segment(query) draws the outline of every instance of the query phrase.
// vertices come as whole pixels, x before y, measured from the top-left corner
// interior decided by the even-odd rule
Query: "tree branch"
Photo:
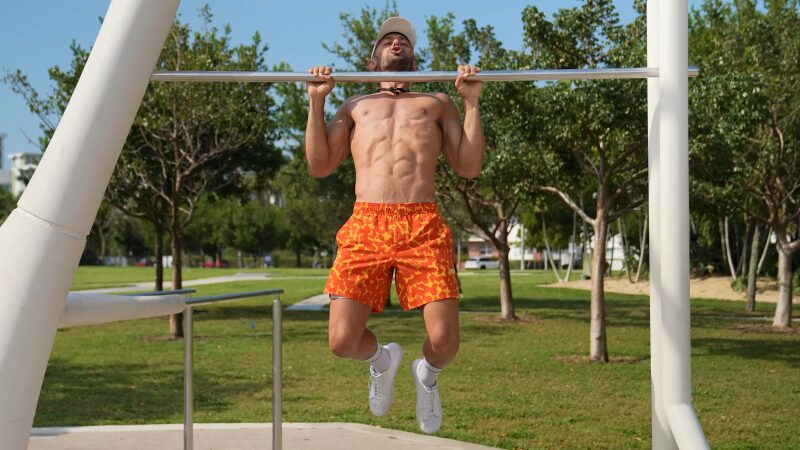
[[[571,198],[568,194],[555,187],[549,186],[534,186],[533,188],[539,191],[552,193],[558,195],[574,212],[580,216],[583,221],[592,226],[596,225],[595,224],[595,219],[590,218]]]

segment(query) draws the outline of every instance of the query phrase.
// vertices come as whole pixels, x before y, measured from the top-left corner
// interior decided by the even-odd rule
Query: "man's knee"
[[[431,346],[435,353],[444,357],[453,358],[459,350],[460,340],[458,329],[452,329],[444,327],[429,334],[429,338]]]
[[[337,356],[347,358],[353,358],[356,353],[358,353],[362,333],[354,333],[350,331],[341,329],[331,329],[329,332],[329,349]]]

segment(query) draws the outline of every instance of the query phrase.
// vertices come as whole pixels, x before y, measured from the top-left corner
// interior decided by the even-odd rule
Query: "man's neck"
[[[410,90],[411,86],[411,82],[381,82],[380,84],[380,88],[383,89],[396,88],[401,89]]]

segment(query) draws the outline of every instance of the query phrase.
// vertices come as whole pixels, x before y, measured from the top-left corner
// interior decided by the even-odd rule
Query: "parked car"
[[[230,263],[226,260],[222,259],[224,260],[212,261],[203,261],[201,265],[201,267],[206,268],[228,268],[230,267]]]
[[[135,266],[138,267],[147,267],[152,266],[156,263],[154,261],[148,258],[141,258],[135,262]]]
[[[466,260],[464,267],[466,269],[499,269],[499,261],[493,257],[485,256],[480,257],[472,257]]]

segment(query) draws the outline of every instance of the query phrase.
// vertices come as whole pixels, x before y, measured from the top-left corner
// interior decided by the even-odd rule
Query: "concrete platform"
[[[285,423],[283,427],[283,448],[289,450],[375,450],[412,450],[421,449],[483,450],[493,448],[443,438],[352,423]],[[105,426],[35,428],[32,433],[28,450],[178,450],[183,448],[182,424]],[[194,424],[194,449],[199,450],[240,450],[271,449],[271,424]]]

